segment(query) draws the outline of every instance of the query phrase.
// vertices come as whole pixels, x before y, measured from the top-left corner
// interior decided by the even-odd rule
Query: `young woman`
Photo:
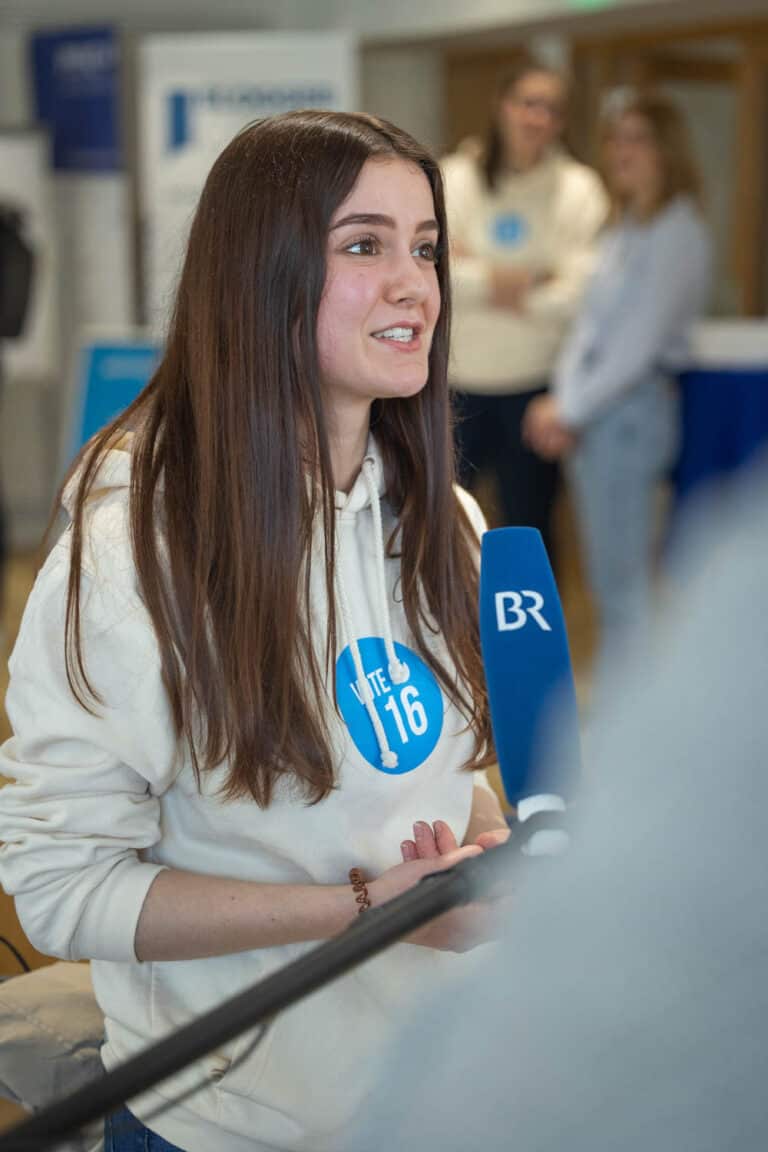
[[[649,611],[655,487],[664,470],[671,464],[677,443],[677,411],[669,375],[684,361],[689,327],[704,308],[710,285],[710,246],[699,204],[699,182],[685,126],[676,107],[661,95],[633,98],[606,125],[606,175],[614,206],[612,222],[602,237],[598,264],[580,314],[559,360],[552,395],[536,399],[527,410],[524,427],[530,444],[546,460],[567,455],[601,632],[597,678],[616,655],[642,641]]]
[[[55,956],[92,958],[93,982],[106,1019],[105,1063],[108,1068],[352,922],[359,908],[348,873],[361,868],[373,907],[414,885],[424,874],[498,843],[507,836],[499,805],[482,777],[492,747],[477,635],[477,507],[454,484],[446,373],[449,299],[443,195],[437,164],[414,140],[387,123],[361,116],[303,111],[259,122],[240,133],[213,166],[195,216],[163,362],[137,402],[88,446],[64,495],[73,523],[54,548],[37,580],[12,660],[8,709],[16,733],[0,754],[0,773],[16,780],[0,792],[0,875],[35,946]],[[272,1021],[256,1045],[250,1034],[137,1101],[107,1124],[107,1150],[133,1148],[137,1125],[148,1148],[331,1150],[364,1098],[388,1024],[442,972],[448,951],[466,949],[485,935],[482,909],[455,912]]]
[[[566,117],[567,85],[562,75],[531,57],[501,81],[487,141],[476,156],[461,148],[443,162],[452,248],[455,303],[451,380],[459,396],[458,433],[462,482],[471,489],[480,473],[490,468],[498,487],[499,511],[504,523],[539,527],[552,555],[551,513],[558,483],[558,465],[534,453],[521,437],[523,414],[530,400],[547,388],[563,337],[577,309],[593,261],[595,237],[607,214],[607,198],[597,174],[568,155],[559,143]]]

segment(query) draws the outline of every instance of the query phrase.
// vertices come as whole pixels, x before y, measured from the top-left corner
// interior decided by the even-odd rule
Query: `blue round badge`
[[[524,217],[516,214],[508,214],[495,217],[492,224],[493,238],[496,244],[506,247],[518,246],[526,239],[528,231],[528,225]]]
[[[398,755],[398,765],[392,769],[382,766],[379,745],[358,685],[350,648],[346,647],[339,657],[336,668],[338,705],[354,744],[365,760],[378,770],[393,775],[407,773],[419,767],[431,754],[438,742],[442,730],[444,711],[442,694],[435,676],[426,664],[415,652],[396,642],[395,648],[398,659],[406,665],[409,675],[403,683],[395,684],[390,680],[385,645],[381,637],[367,637],[358,640],[358,646],[375,707],[384,729],[390,748]]]

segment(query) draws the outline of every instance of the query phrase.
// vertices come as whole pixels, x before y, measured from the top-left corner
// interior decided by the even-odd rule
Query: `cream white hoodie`
[[[529,171],[501,178],[495,191],[489,191],[475,158],[460,151],[443,160],[447,212],[452,248],[452,277],[454,297],[450,377],[455,387],[477,393],[514,393],[548,381],[565,332],[577,309],[595,258],[594,241],[608,211],[607,196],[595,172],[556,149]],[[522,312],[495,307],[490,303],[490,270],[496,262],[536,272],[552,272],[553,278],[530,291]]]
[[[188,756],[174,738],[153,629],[139,593],[127,528],[130,453],[112,450],[103,465],[88,514],[83,613],[87,669],[105,704],[92,716],[73,700],[64,674],[64,606],[71,534],[62,535],[37,579],[10,664],[11,680],[6,704],[15,735],[0,749],[0,773],[13,781],[0,791],[0,877],[32,942],[43,952],[70,959],[91,958],[95,991],[106,1018],[105,1064],[110,1069],[164,1035],[285,964],[312,945],[273,947],[209,959],[138,963],[133,939],[142,903],[159,869],[171,867],[268,883],[344,883],[353,864],[374,875],[401,861],[399,845],[417,819],[448,821],[460,841],[467,827],[476,775],[462,770],[473,744],[464,722],[411,646],[398,589],[399,564],[382,556],[394,519],[383,495],[382,462],[372,441],[361,474],[348,496],[337,494],[339,579],[336,594],[345,604],[338,682],[341,718],[327,701],[340,785],[321,803],[310,807],[284,783],[266,812],[246,799],[224,804],[215,796],[226,768],[207,774],[198,792]],[[264,1152],[268,1149],[329,1152],[364,1099],[391,1024],[439,978],[467,961],[403,943],[275,1018],[261,1041],[242,1062],[254,1036],[249,1034],[132,1104],[133,1110],[160,1135],[189,1152]],[[317,564],[312,609],[320,630],[327,616],[327,593]],[[353,669],[358,657],[371,690],[367,711]],[[205,1085],[183,1102],[163,1111],[171,1099],[204,1077]],[[476,505],[461,492],[480,533],[483,519]]]

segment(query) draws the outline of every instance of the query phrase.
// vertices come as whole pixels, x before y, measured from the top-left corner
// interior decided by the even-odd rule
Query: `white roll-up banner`
[[[296,108],[318,107],[350,111],[357,104],[356,44],[348,35],[340,33],[246,33],[151,35],[141,41],[139,52],[140,199],[143,231],[145,312],[150,329],[162,334],[172,299],[190,221],[206,177],[217,155],[244,125],[256,119]]]

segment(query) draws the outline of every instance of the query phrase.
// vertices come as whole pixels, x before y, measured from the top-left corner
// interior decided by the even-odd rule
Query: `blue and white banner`
[[[107,336],[86,340],[79,352],[69,411],[64,418],[68,427],[64,465],[66,466],[88,440],[132,403],[150,380],[161,355],[160,346],[144,335]]]
[[[151,35],[142,40],[139,59],[140,127],[140,193],[145,255],[145,299],[150,326],[162,331],[173,296],[189,224],[209,169],[222,149],[243,126],[254,119],[300,107],[354,109],[357,98],[355,45],[346,34],[335,33],[301,34],[289,33],[188,34],[184,35]]]
[[[93,172],[113,172],[122,169],[119,116],[119,43],[113,29],[106,26],[35,33],[31,39],[31,49],[36,117],[49,128],[53,142],[53,166],[58,171]]]
[[[64,358],[72,355],[71,337],[86,325],[127,325],[133,322],[134,281],[131,236],[130,202],[121,141],[120,39],[116,29],[98,26],[36,32],[30,39],[31,77],[38,120],[44,124],[51,136],[62,291],[59,322],[65,339]]]

